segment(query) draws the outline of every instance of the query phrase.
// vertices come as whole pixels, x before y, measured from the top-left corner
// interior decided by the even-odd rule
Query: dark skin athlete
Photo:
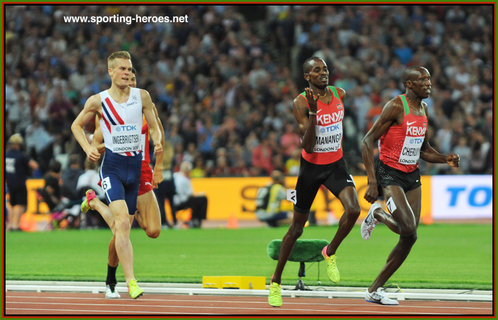
[[[384,285],[405,260],[417,238],[417,228],[420,220],[421,202],[421,187],[405,192],[400,186],[393,185],[382,188],[386,201],[391,197],[397,208],[390,215],[382,209],[374,210],[374,216],[378,221],[387,225],[389,229],[400,235],[400,240],[389,255],[385,266],[369,288],[369,292],[373,292]],[[365,136],[362,142],[361,148],[363,161],[367,172],[368,184],[364,199],[373,204],[379,197],[374,167],[374,150],[376,146],[376,142],[391,126],[401,124],[404,116],[404,108],[400,99],[396,97],[385,105],[379,118]],[[419,116],[427,113],[427,105],[422,100],[428,97],[431,91],[431,79],[429,71],[423,67],[411,67],[406,70],[404,76],[404,82],[406,89],[406,96],[411,112],[415,115]],[[420,153],[420,158],[430,163],[446,163],[453,167],[459,167],[459,156],[455,154],[444,155],[437,152],[425,138]]]
[[[333,97],[327,88],[329,81],[329,71],[325,62],[322,59],[316,58],[311,60],[305,68],[304,79],[309,82],[309,87],[305,89],[307,99],[309,104],[309,108],[304,98],[300,95],[294,99],[293,108],[293,112],[298,125],[299,132],[302,138],[302,146],[306,152],[312,153],[316,142],[316,137],[315,128],[317,121],[316,113],[318,100],[326,104],[330,103]],[[339,198],[345,210],[339,222],[339,227],[333,239],[327,248],[327,255],[334,255],[341,242],[349,233],[353,227],[360,213],[360,208],[357,193],[354,187],[349,186],[340,191]],[[279,259],[273,276],[272,277],[272,282],[281,283],[281,275],[288,259],[297,240],[301,236],[305,224],[309,216],[309,212],[305,214],[303,213],[294,211],[292,222],[282,241]],[[342,100],[346,96],[346,92],[341,88],[337,88]]]

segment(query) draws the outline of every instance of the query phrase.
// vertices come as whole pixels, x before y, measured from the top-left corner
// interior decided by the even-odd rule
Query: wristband
[[[314,116],[318,115],[317,114],[316,112],[309,112],[309,115]]]

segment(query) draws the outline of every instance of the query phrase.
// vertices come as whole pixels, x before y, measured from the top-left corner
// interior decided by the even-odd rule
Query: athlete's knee
[[[417,227],[416,221],[400,221],[399,223],[400,231],[400,235],[406,236],[410,236],[414,234],[416,239]]]
[[[303,226],[295,222],[293,222],[290,227],[289,232],[290,236],[294,239],[298,239],[302,234],[303,232]]]
[[[151,238],[155,238],[159,237],[161,229],[159,228],[148,228],[145,230],[148,237]]]
[[[361,209],[358,203],[356,205],[349,207],[345,208],[345,214],[348,220],[351,220],[355,222],[358,218],[361,212]]]
[[[115,230],[124,231],[129,231],[131,225],[128,217],[117,217],[114,222],[114,226]]]
[[[406,245],[411,246],[416,242],[418,237],[417,235],[417,231],[415,229],[413,232],[409,233],[402,233],[400,236],[400,238]]]

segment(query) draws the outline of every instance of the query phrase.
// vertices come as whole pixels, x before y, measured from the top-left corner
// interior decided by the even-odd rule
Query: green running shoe
[[[322,249],[322,255],[327,263],[327,272],[329,279],[335,283],[339,282],[340,280],[340,276],[339,271],[337,267],[336,260],[336,255],[333,255],[329,257],[326,252],[327,250],[328,245]]]
[[[128,284],[128,291],[131,298],[136,299],[144,294],[144,290],[139,287],[136,280],[134,279],[132,280],[130,280]]]
[[[269,292],[268,301],[269,304],[274,307],[278,307],[282,306],[283,302],[282,301],[281,290],[281,286],[280,284],[271,282],[270,284],[270,288]]]
[[[81,204],[81,211],[84,213],[88,212],[91,208],[89,204],[89,202],[93,199],[97,197],[94,190],[90,189],[86,191],[86,196],[84,200]]]

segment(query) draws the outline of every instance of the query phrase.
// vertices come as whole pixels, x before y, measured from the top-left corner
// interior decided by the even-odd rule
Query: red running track
[[[122,299],[110,300],[105,299],[103,294],[83,293],[35,292],[19,292],[7,291],[5,295],[4,316],[31,315],[68,315],[127,316],[131,315],[142,316],[162,315],[167,316],[175,315],[182,316],[235,315],[264,315],[268,316],[289,315],[326,315],[333,316],[340,315],[363,316],[371,315],[400,316],[412,315],[417,316],[493,316],[495,311],[491,302],[433,301],[401,301],[399,306],[383,306],[366,302],[361,299],[338,299],[298,297],[294,298],[288,297],[283,298],[284,305],[278,309],[268,305],[266,297],[256,296],[227,296],[147,294],[136,300],[131,299],[122,294]]]

